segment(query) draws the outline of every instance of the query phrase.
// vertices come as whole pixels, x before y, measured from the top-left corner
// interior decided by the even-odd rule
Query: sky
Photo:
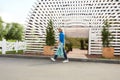
[[[28,15],[31,8],[32,8],[32,4],[33,6],[35,1],[36,3],[36,0],[0,0],[0,17],[2,17],[2,20],[6,22],[15,22],[23,24],[25,24],[25,19],[26,21],[27,15]]]

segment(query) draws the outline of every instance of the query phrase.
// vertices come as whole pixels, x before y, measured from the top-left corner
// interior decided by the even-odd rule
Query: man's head
[[[59,30],[57,31],[62,32],[62,29],[60,28],[57,29]]]

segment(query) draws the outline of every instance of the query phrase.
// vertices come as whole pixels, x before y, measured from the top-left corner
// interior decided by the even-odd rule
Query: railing
[[[4,39],[3,41],[0,41],[0,52],[1,50],[2,54],[6,54],[6,51],[14,51],[18,52],[18,50],[25,50],[26,49],[25,42],[17,42],[19,41],[13,42],[8,42]]]

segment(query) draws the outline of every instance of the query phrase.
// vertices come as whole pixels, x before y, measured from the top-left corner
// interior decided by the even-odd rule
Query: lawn
[[[18,51],[17,53],[14,49],[14,51],[6,51],[6,54],[23,54],[25,52],[22,50],[18,50]],[[0,53],[1,54],[2,54],[1,50]]]

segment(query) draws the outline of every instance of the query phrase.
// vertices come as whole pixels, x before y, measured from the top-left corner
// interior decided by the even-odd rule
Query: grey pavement
[[[120,80],[120,64],[116,64],[100,63],[82,62],[78,61],[80,62],[71,61],[68,63],[62,63],[61,59],[56,62],[53,62],[48,59],[34,59],[20,58],[16,58],[0,57],[0,80]]]

